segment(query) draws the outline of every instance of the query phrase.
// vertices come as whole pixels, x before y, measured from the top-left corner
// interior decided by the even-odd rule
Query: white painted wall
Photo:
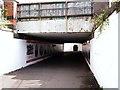
[[[103,31],[101,35],[98,36],[98,31],[99,27],[95,32],[95,35],[94,40],[93,38],[90,42],[90,63],[89,65],[98,82],[100,86],[103,86],[103,88],[118,88],[118,13],[117,15],[115,11],[109,18],[109,26],[104,27],[105,30]]]
[[[25,61],[26,57],[25,58],[26,45],[24,40],[19,40],[13,39],[13,33],[9,32],[1,31],[0,29],[0,74],[2,74],[6,73],[10,71],[12,71],[21,67],[25,65]]]
[[[37,42],[31,41],[33,42],[27,42],[26,40],[14,39],[13,37],[13,33],[11,32],[1,31],[0,29],[0,75],[16,70],[29,65],[36,63],[44,59],[49,57],[54,53],[63,52],[63,45],[61,44],[59,45],[58,43],[53,49],[52,45],[54,44],[43,43]],[[28,55],[26,54],[27,52],[27,45],[29,45],[29,44],[33,45],[33,54]],[[46,49],[47,50],[49,51],[49,53],[41,55],[39,54],[40,46],[43,46],[42,51],[43,49],[43,53]],[[36,43],[38,46],[38,55],[36,58],[35,53],[35,47]],[[28,63],[26,62],[31,60],[33,60],[35,61],[32,61]],[[35,58],[36,60],[34,60]],[[44,57],[45,56],[47,57]]]
[[[74,45],[78,45],[78,51],[82,51],[82,44],[78,43],[64,43],[64,52],[66,52],[73,51],[73,47]]]

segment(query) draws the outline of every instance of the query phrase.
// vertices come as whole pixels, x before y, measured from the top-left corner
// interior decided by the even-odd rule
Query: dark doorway
[[[73,47],[73,51],[78,51],[78,45],[74,45]]]

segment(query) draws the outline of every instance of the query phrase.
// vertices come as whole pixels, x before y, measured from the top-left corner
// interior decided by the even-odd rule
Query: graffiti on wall
[[[28,60],[35,58],[35,47],[34,43],[27,43],[27,49],[26,53],[27,57],[26,55],[27,59]]]
[[[44,44],[40,42],[36,41],[34,41],[30,40],[26,42],[27,46],[26,56],[27,54],[26,58],[27,56],[27,62],[26,60],[27,63],[38,60],[38,59],[48,56],[49,54],[47,50],[51,49],[50,48],[50,46],[49,48],[50,44]]]
[[[29,55],[33,54],[33,45],[29,44],[27,46],[27,55]]]
[[[26,42],[26,49],[27,47],[26,52],[26,59],[27,57],[26,63],[28,63],[38,60],[51,56],[57,52],[61,52],[62,49],[63,51],[62,47],[63,49],[63,45],[61,46],[60,44],[59,47],[55,44],[46,43],[37,41],[29,40]]]

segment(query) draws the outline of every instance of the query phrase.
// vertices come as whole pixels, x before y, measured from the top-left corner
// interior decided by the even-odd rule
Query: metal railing
[[[67,2],[53,2],[47,3],[49,2],[45,3],[32,3],[22,4],[18,4],[18,20],[25,19],[39,19],[45,17],[51,18],[52,17],[65,17],[80,16],[91,16],[93,13],[93,2],[89,1],[71,1]]]

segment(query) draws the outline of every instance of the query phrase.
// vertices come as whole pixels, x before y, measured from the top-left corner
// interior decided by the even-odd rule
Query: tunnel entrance
[[[78,51],[78,52],[82,51],[82,44],[80,43],[64,43],[64,52],[69,52]]]
[[[73,51],[78,51],[78,45],[74,45],[73,47]]]

